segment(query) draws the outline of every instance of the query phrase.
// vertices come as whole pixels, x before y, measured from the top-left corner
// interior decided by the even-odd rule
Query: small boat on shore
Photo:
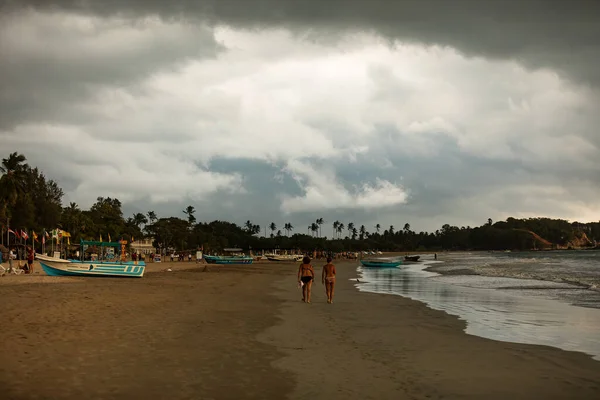
[[[420,258],[420,256],[416,255],[418,256],[405,256],[404,259],[406,261],[414,262],[418,262]]]
[[[203,257],[207,263],[212,264],[252,264],[255,258],[248,256],[216,256],[204,255]]]
[[[269,261],[280,262],[301,262],[304,256],[302,255],[270,255],[266,256]]]
[[[145,263],[142,261],[136,263],[132,261],[128,262],[120,262],[68,260],[36,254],[36,259],[38,259],[44,272],[50,276],[76,276],[99,277],[142,277],[145,271]]]
[[[361,264],[365,267],[372,268],[393,268],[398,266],[402,264],[402,260],[360,260]]]

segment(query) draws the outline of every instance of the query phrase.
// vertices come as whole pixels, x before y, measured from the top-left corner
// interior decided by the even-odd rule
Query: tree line
[[[153,210],[124,217],[121,203],[117,198],[101,197],[86,211],[74,203],[62,205],[63,191],[55,181],[46,177],[40,169],[27,165],[25,156],[16,152],[3,159],[0,168],[0,220],[4,244],[9,223],[12,230],[42,233],[57,228],[70,232],[72,243],[78,243],[80,239],[97,241],[100,237],[127,240],[146,238],[154,238],[154,247],[187,250],[202,248],[206,251],[218,251],[230,247],[258,250],[283,249],[324,250],[337,252],[369,250],[396,251],[485,250],[521,250],[578,247],[594,247],[600,240],[600,222],[584,223],[546,218],[509,219],[495,222],[490,219],[479,227],[444,225],[434,232],[414,232],[408,222],[399,230],[393,226],[383,227],[379,224],[369,227],[351,222],[333,221],[329,223],[322,217],[301,227],[294,227],[289,221],[280,225],[273,221],[262,229],[260,225],[248,220],[241,226],[228,221],[197,222],[195,206],[189,205],[180,216],[158,216]],[[323,235],[324,227],[332,236]]]

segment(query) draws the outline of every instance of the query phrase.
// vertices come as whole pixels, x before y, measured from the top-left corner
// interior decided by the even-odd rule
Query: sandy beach
[[[368,399],[600,399],[600,363],[586,355],[548,347],[500,342],[464,334],[464,321],[403,297],[358,292],[350,279],[355,277],[355,262],[339,263],[335,303],[328,305],[321,282],[314,286],[313,304],[303,304],[295,281],[296,264],[259,263],[248,266],[210,266],[206,272],[200,263],[151,263],[143,279],[45,278],[39,267],[35,276],[7,276],[0,278],[0,295],[4,306],[0,320],[3,339],[0,345],[0,391],[6,399],[99,399],[165,398],[176,399],[319,399],[323,398]]]

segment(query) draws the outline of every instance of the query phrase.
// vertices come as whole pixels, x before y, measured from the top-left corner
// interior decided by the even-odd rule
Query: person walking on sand
[[[332,264],[332,258],[328,256],[327,260],[327,264],[323,266],[322,275],[322,282],[325,286],[327,298],[327,303],[332,304],[333,300],[335,281],[336,270],[334,264]]]
[[[302,282],[303,297],[302,301],[307,303],[311,303],[311,287],[314,280],[314,270],[310,262],[311,261],[309,257],[305,256],[302,263],[299,268],[298,273],[298,283]]]
[[[28,273],[31,274],[35,273],[34,272],[33,268],[33,264],[35,256],[34,251],[31,247],[29,247],[27,248],[28,252],[27,257]]]

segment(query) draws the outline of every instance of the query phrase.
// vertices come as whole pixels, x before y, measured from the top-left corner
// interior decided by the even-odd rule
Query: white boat
[[[45,273],[50,276],[78,276],[111,277],[142,277],[145,271],[145,263],[142,261],[138,262],[100,261],[90,261],[68,260],[36,254],[36,259],[38,259]]]
[[[283,255],[275,254],[273,255],[266,256],[269,261],[282,262],[291,262],[289,261],[296,262],[301,262],[304,256],[302,255]]]

